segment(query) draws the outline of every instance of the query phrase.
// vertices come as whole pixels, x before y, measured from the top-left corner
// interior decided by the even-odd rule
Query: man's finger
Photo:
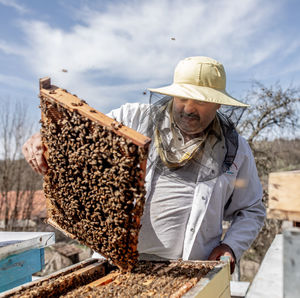
[[[40,150],[36,153],[35,157],[36,155],[36,160],[39,170],[39,171],[41,174],[45,174],[47,172],[47,168],[48,168],[47,164],[44,158],[42,150]]]
[[[218,253],[217,251],[213,251],[209,257],[208,260],[219,260],[222,254]]]
[[[27,162],[29,163],[33,170],[37,172],[42,175],[46,174],[48,168],[47,163],[43,156],[43,153],[45,149],[43,146],[40,133],[36,133],[30,138],[26,141],[22,148],[22,152]]]
[[[208,260],[219,260],[221,256],[229,256],[230,258],[230,268],[231,274],[233,273],[235,266],[235,258],[233,254],[233,252],[229,246],[225,244],[221,244],[213,249],[213,250],[208,258]]]
[[[29,139],[23,146],[22,148],[22,152],[24,156],[28,163],[29,162],[30,162],[31,157],[32,159],[33,154],[32,145]]]
[[[33,158],[30,160],[30,164],[34,170],[40,174],[42,174],[42,173],[35,158]]]

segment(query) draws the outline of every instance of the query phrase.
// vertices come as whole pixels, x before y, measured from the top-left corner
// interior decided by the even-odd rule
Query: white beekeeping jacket
[[[203,260],[207,259],[212,250],[222,242],[230,246],[235,254],[237,260],[239,260],[244,251],[248,249],[252,242],[256,237],[263,224],[265,216],[265,208],[262,202],[262,187],[258,177],[255,161],[250,148],[245,139],[239,136],[238,148],[234,162],[228,171],[221,175],[211,180],[197,183],[195,187],[193,202],[183,241],[183,260]],[[145,104],[132,103],[134,104],[126,104],[115,110],[112,111],[107,115],[121,122],[145,135],[147,130],[146,111],[149,106]],[[151,188],[155,165],[154,163],[147,167],[146,180],[146,186],[147,194],[151,193]],[[231,224],[222,241],[222,220],[230,220]],[[210,158],[204,154],[204,158]]]

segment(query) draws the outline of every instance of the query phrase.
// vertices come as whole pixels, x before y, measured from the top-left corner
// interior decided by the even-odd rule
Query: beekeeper
[[[262,189],[251,150],[245,139],[238,134],[235,128],[234,117],[236,111],[241,111],[248,106],[226,93],[226,77],[223,65],[210,57],[188,57],[179,62],[175,70],[173,84],[155,89],[150,89],[150,104],[126,104],[108,114],[110,116],[130,127],[152,138],[147,164],[146,183],[147,196],[143,215],[141,219],[142,226],[139,235],[138,249],[141,259],[150,260],[178,259],[189,260],[215,260],[223,256],[230,256],[232,273],[236,263],[253,242],[264,222],[265,210],[262,200]],[[24,144],[23,151],[26,158],[33,168],[40,173],[45,173],[47,166],[42,156],[43,150],[38,133]],[[231,222],[224,236],[222,225],[223,220]]]

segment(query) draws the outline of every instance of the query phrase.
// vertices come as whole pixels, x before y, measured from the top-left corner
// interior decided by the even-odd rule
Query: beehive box
[[[298,222],[300,222],[300,190],[299,186],[300,182],[300,170],[295,171],[275,172],[269,174],[269,196],[268,217],[283,220],[288,220]]]
[[[40,105],[42,112],[42,124],[41,133],[43,143],[46,149],[45,156],[49,167],[44,179],[44,190],[47,202],[48,223],[61,230],[70,237],[78,240],[110,260],[124,270],[130,270],[138,258],[137,245],[140,220],[143,210],[145,194],[144,183],[147,156],[150,139],[93,109],[84,101],[69,93],[65,90],[52,85],[49,78],[40,80]]]
[[[99,297],[191,297],[214,298],[218,297],[229,298],[230,294],[229,279],[230,281],[229,262],[213,261],[180,261],[158,262],[139,262],[132,272],[123,273],[103,260],[99,261],[94,259],[90,259],[83,262],[60,271],[40,280],[28,284],[3,293],[0,297]]]

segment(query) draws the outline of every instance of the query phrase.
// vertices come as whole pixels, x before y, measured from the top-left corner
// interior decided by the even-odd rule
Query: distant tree
[[[275,142],[271,143],[275,139],[283,139],[300,138],[297,134],[299,127],[300,92],[298,88],[289,87],[284,90],[278,83],[273,86],[267,87],[258,82],[254,82],[252,87],[247,96],[247,101],[252,106],[245,110],[237,128],[242,135],[246,137],[254,155],[259,175],[265,184],[263,198],[264,203],[268,208],[268,199],[267,178],[269,173],[276,170],[276,159],[278,155],[274,154],[275,150],[272,146],[274,147]],[[265,224],[260,233],[244,257],[249,258],[257,262],[261,261],[275,236],[281,230],[281,221],[270,219],[266,219]]]
[[[32,131],[32,124],[30,123],[25,105],[15,102],[5,100],[0,103],[0,187],[0,216],[4,230],[13,230],[18,220],[23,222],[23,228],[26,229],[26,224],[31,215],[33,195],[38,185],[40,186],[40,179],[29,166],[25,161],[21,150],[24,143]]]
[[[274,156],[268,150],[264,150],[260,141],[278,138],[289,138],[293,137],[295,129],[299,128],[299,112],[300,92],[299,88],[287,87],[289,88],[283,89],[278,82],[273,86],[267,87],[259,82],[255,81],[247,96],[247,102],[252,105],[247,109],[245,111],[238,127],[241,134],[247,138],[249,144],[255,155],[257,166],[260,176],[268,174],[272,168]]]

